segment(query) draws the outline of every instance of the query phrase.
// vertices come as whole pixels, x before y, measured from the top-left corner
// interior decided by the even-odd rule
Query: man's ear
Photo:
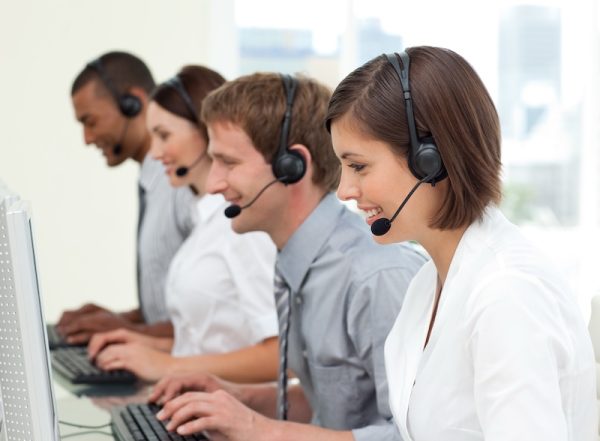
[[[289,150],[294,151],[298,153],[304,158],[306,166],[307,174],[308,172],[309,166],[312,166],[312,156],[309,149],[305,146],[301,144],[295,144],[291,146],[290,145]]]
[[[149,96],[147,92],[142,88],[141,87],[133,86],[133,87],[128,88],[127,93],[135,96],[141,101],[143,109],[144,108],[148,105],[149,100]]]
[[[288,156],[300,156],[302,159],[302,165],[297,164],[296,170],[292,173],[293,178],[290,178],[290,181],[286,183],[294,183],[298,182],[302,180],[307,176],[312,177],[312,157],[310,152],[308,148],[301,144],[294,144],[288,148]],[[296,162],[300,162],[298,158],[294,158]],[[301,170],[304,173],[300,174]]]

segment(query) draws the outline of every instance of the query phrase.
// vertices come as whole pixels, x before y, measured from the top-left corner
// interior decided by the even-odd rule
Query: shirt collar
[[[164,166],[158,161],[152,158],[150,154],[146,154],[142,162],[141,167],[139,181],[139,185],[147,192],[151,191],[155,187],[159,180],[160,176],[165,174]]]
[[[496,206],[490,205],[484,211],[482,217],[471,224],[465,231],[457,249],[459,248],[463,249],[472,247],[476,249],[480,248],[483,243],[487,244],[492,240],[494,240],[494,235],[489,233],[494,231],[499,232],[502,224],[509,222],[502,213]]]
[[[198,223],[206,223],[218,213],[220,208],[224,209],[225,203],[224,197],[220,194],[206,194],[197,199],[197,205]],[[220,215],[224,216],[222,209]]]
[[[292,235],[284,247],[277,255],[276,268],[293,292],[298,292],[313,261],[332,233],[344,208],[333,193],[328,193],[308,217]]]
[[[457,246],[449,268],[446,280],[446,284],[460,272],[463,267],[462,263],[464,259],[477,254],[478,250],[481,250],[483,246],[493,246],[493,242],[498,239],[498,234],[502,228],[502,225],[507,225],[508,221],[497,207],[490,205],[485,210],[481,218],[472,223],[465,231]]]

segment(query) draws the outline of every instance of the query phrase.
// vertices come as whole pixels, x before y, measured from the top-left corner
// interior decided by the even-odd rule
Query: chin
[[[399,242],[399,240],[396,240],[389,232],[384,235],[380,236],[372,235],[374,241],[379,244],[382,245],[390,244]]]
[[[232,220],[231,226],[234,231],[239,234],[261,231],[265,231],[264,226],[264,221],[260,217],[258,218],[254,216],[254,212],[248,212],[243,209],[242,213]]]
[[[372,235],[373,239],[376,243],[384,245],[389,244],[403,242],[411,239],[407,233],[406,226],[399,223],[397,218],[396,221],[392,223],[391,227],[386,234],[380,236]]]
[[[107,157],[106,162],[106,164],[110,167],[115,167],[121,165],[124,161],[125,159],[111,157]]]
[[[231,224],[233,231],[239,234],[247,233],[248,232],[252,230],[248,227],[244,221],[243,217],[244,215],[243,210],[241,214],[236,217],[232,219]]]
[[[181,187],[187,185],[189,184],[185,182],[182,182],[181,178],[176,177],[178,176],[173,175],[169,175],[169,181],[171,186],[174,187]]]

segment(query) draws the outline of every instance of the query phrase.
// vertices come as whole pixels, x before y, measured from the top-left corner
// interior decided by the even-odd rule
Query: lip
[[[368,225],[372,225],[375,221],[383,217],[384,217],[384,213],[381,207],[375,206],[364,206],[358,205],[357,208],[363,212],[365,216],[365,220]],[[377,214],[370,216],[369,217],[368,212],[373,210],[380,210]]]
[[[242,206],[242,204],[240,202],[241,198],[237,197],[239,198],[225,198],[226,201],[231,205],[237,205]]]
[[[367,217],[365,220],[368,225],[370,226],[376,221],[379,219],[384,217],[384,213],[382,212],[381,212],[376,215],[371,217]]]

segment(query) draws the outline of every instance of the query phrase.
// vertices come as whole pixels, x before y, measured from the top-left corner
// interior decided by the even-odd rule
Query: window
[[[505,194],[502,209],[509,219],[525,228],[526,233],[552,256],[566,273],[582,304],[586,305],[600,286],[595,278],[599,232],[600,183],[597,176],[600,169],[597,127],[600,123],[600,90],[596,83],[600,81],[597,0],[582,0],[570,2],[546,1],[522,1],[484,2],[473,0],[411,2],[402,4],[394,0],[348,0],[320,1],[308,0],[294,4],[269,0],[235,1],[240,54],[240,74],[262,70],[307,73],[334,87],[348,72],[373,57],[385,52],[399,51],[408,46],[425,44],[451,48],[465,57],[479,73],[495,101],[502,123]]]

